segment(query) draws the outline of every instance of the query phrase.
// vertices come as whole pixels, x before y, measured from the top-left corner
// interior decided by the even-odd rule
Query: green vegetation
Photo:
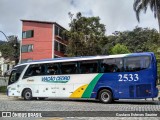
[[[7,91],[7,87],[5,86],[1,86],[0,89],[0,93],[6,93]]]
[[[10,58],[8,59],[14,60],[15,59],[15,55],[16,50],[14,45],[16,45],[14,44],[18,45],[16,46],[18,50],[17,49],[18,53],[16,53],[17,56],[19,56],[19,50],[20,52],[19,48],[20,44],[19,42],[17,43],[16,43],[15,38],[15,36],[9,36],[8,39],[10,39],[6,42],[0,41],[0,52],[2,52],[2,56],[5,58]]]
[[[130,53],[130,52],[126,46],[120,44],[116,44],[111,50],[111,53],[114,54],[121,54]]]
[[[105,25],[100,23],[100,18],[98,17],[86,17],[82,16],[80,12],[78,14],[77,12],[76,18],[73,19],[69,25],[70,26],[70,30],[65,32],[69,39],[69,43],[66,52],[67,56],[81,56],[94,55],[101,54],[101,50],[103,42],[105,42],[104,40],[106,39],[105,34]]]

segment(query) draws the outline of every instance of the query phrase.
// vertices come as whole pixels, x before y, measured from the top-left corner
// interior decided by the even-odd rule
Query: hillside
[[[4,43],[6,43],[6,41],[4,41],[0,40],[0,45]]]

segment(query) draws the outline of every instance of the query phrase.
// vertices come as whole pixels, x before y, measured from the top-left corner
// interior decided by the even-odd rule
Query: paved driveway
[[[14,112],[18,111],[23,112],[29,112],[33,111],[35,112],[39,111],[46,115],[52,116],[52,118],[24,118],[22,119],[32,119],[45,120],[43,119],[52,120],[61,120],[63,119],[68,120],[72,119],[73,120],[77,119],[86,120],[91,119],[89,120],[99,119],[103,120],[110,119],[114,119],[112,120],[119,119],[125,119],[123,120],[130,119],[143,119],[145,118],[143,117],[126,117],[122,116],[116,117],[106,117],[109,116],[114,116],[120,114],[123,112],[126,114],[130,114],[133,112],[141,113],[151,111],[156,114],[157,112],[160,113],[160,101],[157,100],[159,99],[155,99],[155,101],[152,101],[152,99],[144,100],[119,100],[113,103],[109,104],[104,104],[97,102],[99,101],[83,99],[85,100],[79,99],[76,100],[72,99],[47,99],[43,101],[39,101],[35,100],[31,101],[25,101],[22,99],[15,98],[9,97],[3,94],[0,94],[0,111],[10,111]],[[151,120],[160,120],[156,118],[158,117],[150,117],[149,118]],[[12,119],[18,120],[17,119],[21,120],[22,118],[12,118]],[[6,120],[11,119],[11,118],[2,118],[2,119]],[[55,116],[55,114],[59,114],[61,116],[59,117]],[[81,114],[83,116],[81,117],[76,117]],[[74,117],[71,116],[73,115]],[[90,116],[88,117],[85,116]]]

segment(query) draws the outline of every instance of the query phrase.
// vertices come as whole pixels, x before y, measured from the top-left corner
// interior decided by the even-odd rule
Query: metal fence
[[[0,77],[0,86],[7,86],[8,82],[8,77]]]

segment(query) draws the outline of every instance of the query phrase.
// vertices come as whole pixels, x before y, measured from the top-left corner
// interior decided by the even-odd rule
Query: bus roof
[[[17,66],[23,65],[34,64],[45,63],[49,63],[56,62],[54,63],[60,62],[64,62],[75,61],[90,60],[104,59],[111,58],[118,58],[131,56],[135,56],[150,55],[155,53],[152,52],[144,52],[140,53],[132,53],[124,54],[110,55],[93,56],[87,56],[73,57],[67,57],[57,58],[49,59],[35,60],[29,62],[18,64]]]

